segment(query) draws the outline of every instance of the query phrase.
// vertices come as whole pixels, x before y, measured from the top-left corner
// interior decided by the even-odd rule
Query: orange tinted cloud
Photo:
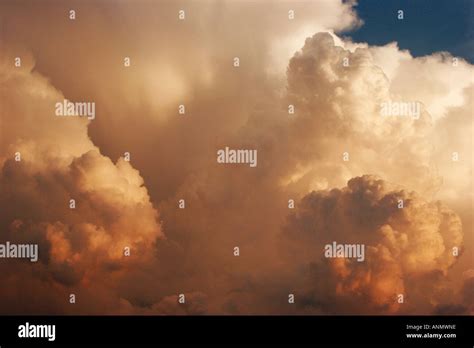
[[[472,101],[472,66],[462,60],[454,69],[448,54],[416,59],[393,44],[377,47],[349,42],[327,33],[361,25],[349,2],[292,3],[297,17],[293,22],[288,20],[288,4],[279,3],[269,12],[267,3],[190,3],[146,2],[113,4],[72,2],[67,5],[30,2],[1,4],[4,17],[3,46],[0,73],[2,109],[0,148],[0,237],[37,242],[40,246],[39,264],[0,263],[8,285],[1,290],[5,313],[143,313],[147,314],[256,313],[427,313],[457,309],[469,296],[462,274],[472,268]],[[336,238],[367,244],[365,262],[338,259],[321,261],[321,247]],[[54,103],[65,100],[96,102],[96,119],[54,117]],[[226,147],[258,150],[258,167],[217,164],[216,150]],[[380,105],[387,102],[419,102],[420,117],[383,117]],[[19,289],[35,288],[44,301],[16,306]],[[66,18],[70,5],[78,10],[75,23]],[[187,21],[179,22],[176,11],[185,6]],[[295,306],[287,306],[289,292],[297,293]],[[68,294],[77,293],[77,306],[68,305]],[[403,306],[393,297],[400,292],[407,296]],[[185,307],[176,302],[179,293],[187,295]],[[22,57],[22,68],[11,65],[17,55]],[[462,157],[457,163],[450,158],[456,150]],[[455,245],[463,252],[456,258],[451,253]],[[240,68],[232,67],[234,56],[240,57]],[[177,113],[180,103],[186,105],[186,115]],[[131,257],[123,257],[125,246],[131,246]],[[125,56],[131,57],[131,67],[122,66]],[[399,211],[397,198],[405,199],[405,207]],[[69,199],[76,199],[76,209],[69,209]],[[295,200],[295,210],[288,209],[288,199]],[[296,113],[288,115],[288,104],[293,104]],[[21,152],[22,162],[14,161],[15,152]],[[124,152],[131,153],[131,162],[123,160]],[[185,199],[185,210],[177,206],[180,199]],[[237,245],[241,249],[238,258],[232,253]]]

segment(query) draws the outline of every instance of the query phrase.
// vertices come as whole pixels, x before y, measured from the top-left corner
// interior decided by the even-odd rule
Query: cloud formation
[[[297,289],[307,301],[319,304],[313,309],[337,308],[341,312],[356,313],[363,312],[376,313],[395,312],[405,305],[398,302],[398,294],[406,297],[407,306],[414,308],[429,297],[426,291],[424,299],[413,297],[410,287],[418,283],[427,287],[433,287],[440,274],[445,274],[456,261],[453,251],[455,247],[462,251],[462,226],[458,216],[439,202],[425,202],[416,193],[394,188],[384,181],[372,176],[364,176],[351,179],[345,188],[313,192],[304,197],[295,212],[289,218],[283,240],[289,263],[295,264],[295,277],[307,278],[305,286]],[[324,254],[324,246],[333,242],[349,244],[364,244],[366,249],[365,263],[350,259],[327,259]],[[399,209],[399,200],[403,201],[404,207]]]
[[[22,69],[7,66],[6,60],[1,63],[2,103],[3,127],[2,138],[3,144],[1,156],[0,194],[2,239],[14,241],[39,243],[40,249],[40,262],[31,266],[32,279],[27,279],[24,273],[29,266],[7,263],[1,266],[3,274],[11,274],[12,280],[4,290],[6,303],[16,305],[18,301],[13,293],[19,287],[31,288],[31,284],[38,282],[49,291],[59,292],[65,305],[69,299],[68,291],[75,294],[74,287],[81,286],[88,288],[104,282],[110,291],[121,277],[148,258],[153,257],[153,245],[156,239],[163,236],[157,220],[158,216],[150,201],[150,197],[137,170],[121,158],[115,164],[101,153],[88,137],[86,119],[53,119],[55,102],[64,98],[61,93],[54,89],[44,77],[31,71],[33,67],[25,62]],[[22,304],[21,308],[9,308],[27,313],[41,311],[43,305],[35,301]],[[131,248],[130,262],[124,262],[124,248]],[[59,297],[51,303],[62,302]],[[108,274],[108,279],[104,281],[104,274]],[[75,200],[72,208],[70,199]]]
[[[427,313],[472,312],[469,270],[474,268],[472,244],[472,65],[443,53],[418,58],[392,44],[376,47],[338,37],[336,33],[362,24],[353,9],[353,2],[322,1],[292,4],[296,20],[288,20],[288,4],[276,3],[271,12],[264,3],[118,3],[113,6],[79,2],[70,4],[78,11],[75,23],[67,18],[68,9],[46,1],[40,5],[30,1],[23,6],[2,2],[0,12],[6,14],[0,63],[1,100],[0,139],[0,238],[39,243],[41,261],[34,265],[10,261],[0,263],[0,271],[6,275],[0,298],[3,313],[190,314],[217,313],[242,314]],[[332,241],[367,244],[365,262],[322,258],[323,245]],[[96,102],[96,119],[54,117],[54,104],[63,100]],[[258,166],[223,165],[216,162],[216,151],[226,147],[258,150]],[[416,102],[420,107],[419,117],[382,116],[381,105],[388,102]],[[34,287],[38,301],[18,301]],[[178,9],[186,8],[186,21],[178,21]],[[68,304],[70,292],[77,294],[77,305]],[[21,69],[11,64],[18,55],[23,59]],[[296,294],[295,305],[288,304],[288,293]],[[131,57],[131,67],[123,67],[123,57]],[[178,304],[178,294],[186,294],[186,304]],[[405,294],[405,303],[398,304],[396,294]],[[45,21],[58,28],[52,33],[46,29]],[[69,199],[76,199],[76,209],[69,209]],[[185,104],[185,116],[178,113],[179,104]],[[240,68],[232,66],[235,56],[240,58]],[[460,247],[460,256],[453,256],[452,247]],[[132,255],[124,257],[124,248],[130,246]],[[131,162],[123,160],[125,151],[131,154]],[[288,105],[294,105],[295,114],[288,114]],[[404,209],[398,209],[398,199],[404,200]],[[459,161],[452,161],[453,152],[459,153]],[[15,152],[21,153],[21,162],[15,161]],[[182,198],[186,209],[178,207]]]

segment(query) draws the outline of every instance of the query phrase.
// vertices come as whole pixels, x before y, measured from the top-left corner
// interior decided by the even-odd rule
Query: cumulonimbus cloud
[[[342,39],[332,32],[360,25],[351,2],[328,2],[295,5],[296,20],[288,21],[288,6],[280,4],[266,17],[267,5],[225,4],[186,7],[186,22],[177,21],[177,7],[121,4],[113,10],[124,22],[110,22],[109,10],[89,4],[77,7],[78,21],[56,21],[59,35],[45,31],[42,21],[65,15],[58,7],[45,5],[41,19],[35,18],[35,5],[5,7],[4,47],[0,64],[1,98],[0,197],[2,238],[38,242],[42,255],[38,264],[0,263],[7,285],[1,289],[4,313],[270,313],[426,313],[472,309],[472,298],[465,286],[471,278],[460,276],[472,268],[472,101],[472,65],[446,53],[417,58],[393,44],[377,47]],[[366,262],[321,259],[322,245],[335,239],[368,244]],[[54,117],[54,104],[64,99],[96,101],[97,117],[93,120]],[[217,165],[215,151],[226,146],[257,149],[258,167]],[[381,115],[381,105],[387,102],[419,102],[419,118]],[[35,288],[42,301],[15,306],[18,288]],[[66,45],[65,36],[87,43],[87,47]],[[78,306],[67,303],[71,292],[78,294]],[[296,293],[295,306],[288,306],[287,295]],[[123,68],[123,56],[131,57],[132,66]],[[17,68],[11,64],[20,55],[24,66]],[[400,305],[394,295],[404,293],[406,302]],[[186,306],[179,305],[177,296],[186,294]],[[240,56],[240,68],[232,67],[233,57]],[[186,106],[186,115],[176,113],[181,102]],[[125,246],[131,246],[131,257],[122,256]],[[125,151],[131,153],[131,163],[121,158]],[[462,252],[455,258],[451,251],[456,245]],[[77,202],[74,211],[68,207],[71,197]],[[62,59],[55,60],[59,46],[63,48]],[[397,208],[397,199],[404,199],[404,209]],[[142,18],[137,27],[131,12]],[[15,152],[21,153],[21,162],[14,161]],[[288,105],[294,105],[294,114],[288,114]],[[295,202],[294,210],[289,209],[289,199]],[[232,255],[236,245],[241,256]],[[185,210],[177,205],[183,198]],[[452,161],[454,151],[460,160]]]

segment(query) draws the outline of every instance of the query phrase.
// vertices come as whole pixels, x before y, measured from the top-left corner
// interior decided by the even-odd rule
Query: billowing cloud
[[[2,87],[2,107],[3,145],[1,155],[0,193],[2,240],[39,244],[39,262],[28,267],[24,264],[18,266],[8,263],[2,265],[2,271],[12,277],[7,276],[3,289],[7,302],[11,300],[9,292],[16,286],[23,286],[27,289],[36,282],[41,282],[58,298],[51,303],[63,303],[62,307],[67,308],[69,294],[100,284],[107,284],[108,290],[112,289],[121,277],[145,260],[154,257],[153,246],[156,239],[163,236],[157,220],[158,214],[152,205],[140,174],[126,160],[120,159],[115,164],[95,147],[87,135],[87,120],[80,118],[61,119],[54,114],[56,102],[64,100],[64,96],[52,87],[44,77],[31,71],[33,66],[25,60],[21,69],[10,66],[2,59],[0,75]],[[18,310],[28,312],[42,311],[44,305],[33,301]],[[34,279],[25,279],[24,273],[28,268]],[[130,260],[125,261],[125,248],[130,248]],[[110,296],[120,296],[114,289]],[[109,274],[108,279],[104,281],[104,274]]]
[[[257,2],[155,3],[148,2],[108,4],[74,2],[62,7],[52,2],[1,3],[3,46],[0,62],[1,101],[0,138],[0,237],[39,243],[41,257],[37,264],[10,261],[0,263],[6,286],[1,288],[1,309],[6,313],[139,313],[143,314],[262,313],[437,313],[473,311],[463,272],[473,268],[472,227],[472,65],[443,53],[416,58],[393,43],[378,48],[338,37],[338,32],[362,25],[353,8],[354,2],[322,1],[311,3],[280,3],[270,6]],[[366,261],[322,258],[322,246],[333,241],[367,244]],[[217,164],[216,150],[227,147],[258,150],[258,167]],[[63,100],[96,102],[96,119],[54,117],[54,104]],[[406,116],[384,115],[381,108],[387,103],[415,103],[419,113]],[[26,293],[33,287],[40,301],[17,306],[19,289]],[[78,295],[75,307],[67,303],[70,292]],[[294,306],[287,303],[288,293],[297,294]],[[76,9],[76,21],[67,18],[70,8]],[[15,56],[23,59],[21,68],[13,67]],[[396,294],[404,294],[405,304],[396,303]],[[186,20],[178,20],[178,10],[186,10]],[[178,294],[186,295],[186,304],[178,303]],[[128,245],[132,249],[129,258],[122,254]],[[178,114],[178,105],[185,105],[185,115]],[[131,67],[124,67],[124,57],[131,59]],[[461,248],[458,257],[451,252],[454,246]],[[234,57],[240,58],[240,67],[233,67]],[[295,19],[288,19],[289,10],[295,10]],[[75,199],[76,209],[69,208],[70,199]],[[15,161],[15,152],[21,153],[21,162]],[[129,152],[130,163],[122,157]],[[396,206],[401,198],[405,208]],[[291,104],[295,114],[287,113]]]
[[[318,309],[322,311],[328,308],[338,308],[338,311],[353,313],[408,312],[403,307],[413,308],[420,305],[420,298],[413,298],[410,287],[418,282],[423,285],[428,275],[435,279],[438,274],[445,274],[455,262],[457,256],[453,256],[454,247],[462,254],[463,242],[461,221],[457,215],[439,202],[425,202],[417,194],[393,187],[382,180],[371,176],[352,178],[346,188],[312,192],[303,198],[295,212],[289,218],[282,242],[289,261],[295,265],[295,277],[307,277],[305,286],[294,290],[316,303],[321,302]],[[353,258],[327,258],[324,252],[326,245],[332,245],[333,241],[339,244],[362,244],[366,248],[363,261]],[[427,288],[435,286],[432,281],[424,284]],[[403,304],[399,303],[399,294],[404,296]],[[424,301],[430,300],[426,291]]]

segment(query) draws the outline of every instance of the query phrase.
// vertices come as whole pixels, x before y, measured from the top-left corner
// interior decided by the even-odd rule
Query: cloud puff
[[[150,201],[148,193],[140,174],[126,161],[119,159],[115,164],[108,158],[102,155],[87,136],[87,121],[79,118],[58,119],[53,112],[55,103],[64,99],[62,94],[50,86],[45,78],[31,71],[32,65],[25,64],[21,69],[7,66],[2,60],[0,75],[2,86],[2,128],[12,131],[4,132],[1,156],[0,193],[2,240],[39,243],[40,248],[39,263],[28,266],[33,269],[33,279],[19,281],[19,286],[41,282],[65,304],[70,299],[66,296],[67,290],[74,293],[81,288],[95,287],[95,283],[104,283],[110,289],[131,270],[142,262],[154,257],[153,245],[156,239],[163,236],[157,220],[158,216]],[[2,266],[3,273],[7,274],[3,289],[14,288],[14,273],[26,272],[27,265],[14,265],[9,263]],[[43,306],[31,301],[23,310],[37,312]],[[127,247],[131,249],[130,260],[125,258],[123,250]],[[75,199],[75,207],[71,210],[70,199]],[[109,278],[104,282],[104,274],[109,274]]]
[[[296,276],[307,277],[305,286],[301,289],[294,289],[298,293],[303,293],[315,302],[322,301],[318,308],[323,311],[337,308],[337,312],[361,313],[406,312],[403,306],[416,307],[419,300],[410,296],[412,284],[418,282],[427,275],[445,274],[456,261],[453,251],[454,246],[462,251],[463,239],[461,222],[458,216],[439,202],[427,202],[415,193],[396,188],[380,179],[372,176],[364,176],[351,179],[345,188],[312,192],[302,199],[295,212],[289,218],[282,241],[286,255],[296,270],[308,268],[308,274],[298,270]],[[325,259],[323,246],[335,242],[342,244],[364,244],[366,252],[364,263],[348,258]],[[406,296],[407,305],[398,303],[398,294]],[[404,203],[403,209],[398,207],[400,199]],[[430,282],[426,287],[434,285]],[[425,296],[430,296],[428,291]]]

